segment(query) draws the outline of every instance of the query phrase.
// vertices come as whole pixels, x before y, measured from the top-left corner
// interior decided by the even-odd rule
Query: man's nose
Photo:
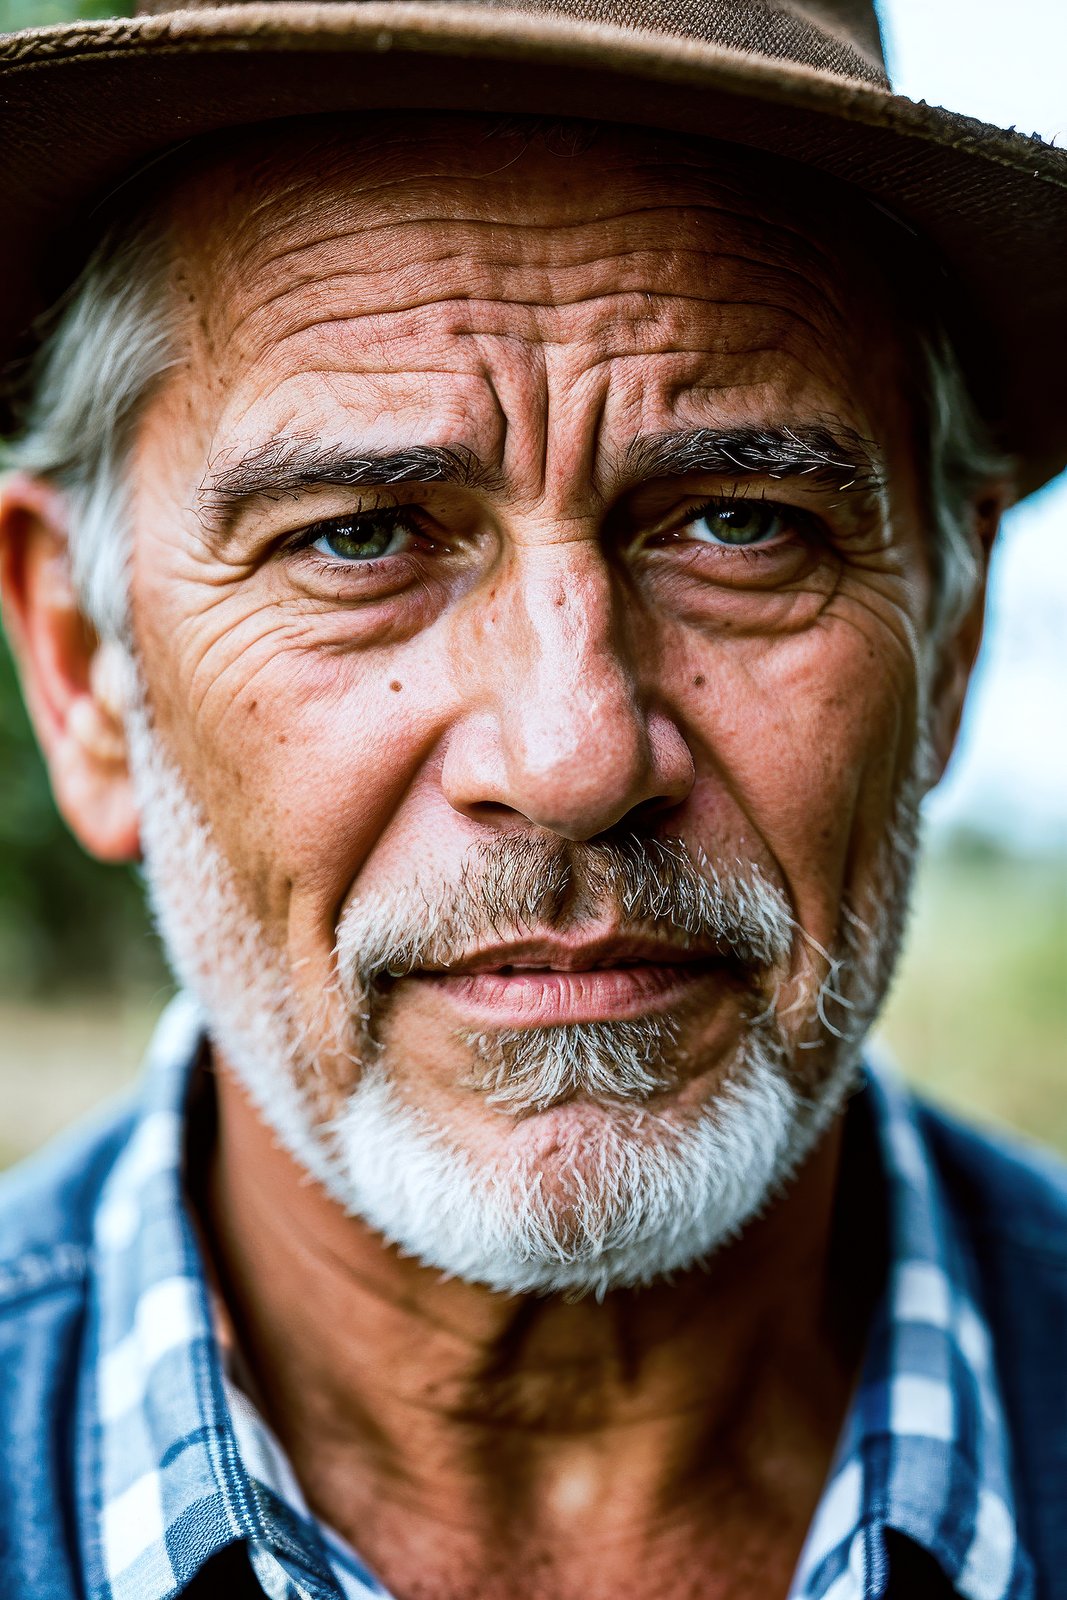
[[[596,548],[583,543],[523,552],[515,557],[508,581],[472,615],[471,627],[460,647],[471,713],[453,729],[441,772],[446,798],[458,810],[485,822],[514,816],[561,837],[580,841],[602,834],[629,817],[669,808],[686,799],[695,778],[692,754],[677,723],[656,704],[655,686],[644,683],[652,648],[645,628],[626,614],[626,597]]]

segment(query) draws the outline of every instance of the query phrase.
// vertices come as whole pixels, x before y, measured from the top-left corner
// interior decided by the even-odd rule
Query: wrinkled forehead
[[[216,388],[220,405],[203,418],[207,448],[229,447],[237,434],[283,431],[299,408],[310,427],[331,427],[338,383],[347,420],[382,401],[365,392],[367,372],[388,376],[389,408],[411,409],[412,398],[397,375],[431,375],[424,410],[448,409],[441,373],[479,384],[477,406],[496,404],[500,376],[514,384],[514,351],[554,361],[556,393],[589,383],[589,416],[599,407],[632,434],[669,423],[675,395],[703,387],[751,397],[756,421],[783,396],[802,411],[832,410],[856,431],[885,441],[903,415],[901,345],[879,222],[865,202],[778,162],[727,147],[624,128],[576,124],[498,124],[466,116],[378,116],[363,124],[329,119],[248,132],[202,152],[173,183],[168,209],[179,293],[195,358],[189,372]],[[537,434],[536,401],[531,387],[519,433]],[[585,421],[556,406],[568,427]],[[340,375],[325,390],[321,373]]]
[[[522,231],[524,259],[548,267],[580,260],[592,233],[605,234],[618,222],[617,250],[654,247],[665,256],[702,248],[725,257],[740,242],[747,255],[856,306],[886,304],[896,274],[884,272],[887,225],[861,196],[806,170],[735,147],[616,126],[518,121],[507,124],[463,115],[381,114],[365,119],[313,118],[252,130],[205,146],[173,183],[167,214],[178,250],[196,285],[220,310],[239,314],[243,295],[261,274],[298,274],[301,253],[318,248],[324,272],[357,243],[366,259],[402,231],[405,250],[445,255],[449,231],[462,230],[468,241],[493,228],[503,248],[511,230]]]
[[[617,125],[517,118],[507,123],[464,114],[377,114],[367,117],[306,118],[252,128],[202,142],[192,155],[175,152],[177,217],[226,229],[240,225],[231,242],[239,248],[283,215],[291,220],[325,205],[336,218],[362,217],[369,223],[429,215],[444,192],[463,193],[463,212],[473,219],[494,218],[511,207],[521,214],[536,203],[546,223],[561,225],[594,219],[661,193],[665,204],[702,206],[718,203],[741,218],[791,224],[799,244],[831,226],[847,191],[812,171],[735,146]]]

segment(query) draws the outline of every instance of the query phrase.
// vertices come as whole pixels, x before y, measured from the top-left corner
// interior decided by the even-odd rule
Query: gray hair
[[[174,324],[168,280],[170,256],[164,228],[155,220],[141,216],[135,224],[109,228],[54,314],[30,369],[24,431],[7,450],[5,466],[51,481],[65,494],[69,515],[69,555],[73,581],[83,612],[102,639],[128,639],[130,534],[129,465],[139,419],[154,387],[173,362]]]
[[[103,639],[128,639],[130,530],[129,459],[144,406],[157,382],[173,363],[174,314],[168,280],[169,254],[165,230],[149,215],[116,226],[105,235],[63,301],[40,346],[31,374],[24,432],[7,450],[7,465],[50,480],[65,493],[69,507],[71,572],[85,615]],[[936,597],[932,627],[946,630],[965,613],[973,597],[981,565],[974,506],[982,490],[1005,479],[1011,465],[997,451],[971,397],[952,344],[940,326],[917,335],[919,420],[925,427],[927,504],[932,523]]]
[[[945,327],[937,325],[918,336],[921,417],[926,429],[926,496],[932,522],[935,590],[934,631],[947,633],[963,618],[973,601],[981,571],[981,545],[976,506],[985,493],[1011,487],[1015,467],[1010,457],[998,450],[973,398]]]

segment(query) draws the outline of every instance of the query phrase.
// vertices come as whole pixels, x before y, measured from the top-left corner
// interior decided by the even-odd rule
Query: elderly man
[[[1067,1596],[1067,1184],[1058,1168],[988,1143],[926,1110],[861,1057],[901,936],[921,797],[947,761],[980,631],[985,563],[1002,506],[1055,471],[1067,449],[1056,336],[1065,329],[1063,156],[893,97],[882,80],[874,15],[862,4],[532,11],[413,4],[313,7],[290,1],[16,35],[5,47],[9,230],[27,246],[6,268],[8,349],[32,315],[31,284],[68,285],[28,370],[0,521],[6,617],[59,805],[85,847],[107,860],[140,859],[182,995],[163,1019],[138,1101],[10,1178],[3,1196],[0,1560],[4,1600],[234,1595],[587,1600]]]

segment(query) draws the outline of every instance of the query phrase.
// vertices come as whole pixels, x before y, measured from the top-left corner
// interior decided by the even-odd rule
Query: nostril
[[[628,814],[626,819],[627,827],[635,827],[639,829],[644,821],[654,819],[658,821],[664,814],[678,808],[683,801],[678,797],[666,794],[651,797],[637,804]]]
[[[462,808],[471,819],[489,826],[513,825],[517,819],[526,825],[527,819],[521,811],[501,802],[488,800],[470,802]]]

